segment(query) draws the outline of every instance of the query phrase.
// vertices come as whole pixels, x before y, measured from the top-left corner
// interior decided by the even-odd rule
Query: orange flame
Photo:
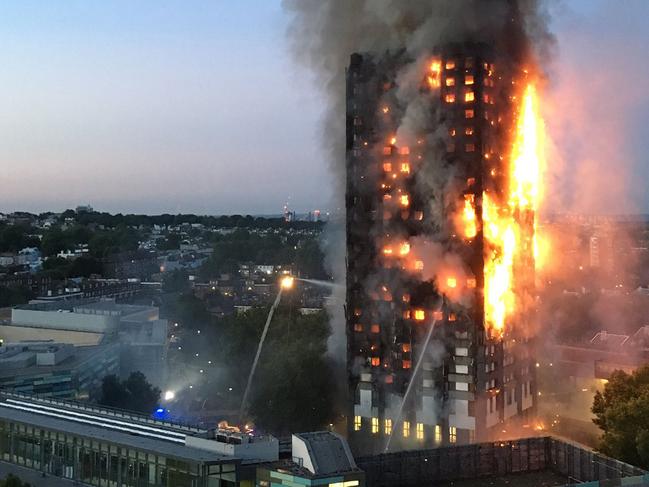
[[[441,85],[441,76],[442,66],[441,61],[437,60],[432,60],[429,70],[429,74],[427,77],[427,81],[430,88],[433,89],[439,88]]]
[[[484,269],[485,281],[485,324],[488,330],[501,337],[504,332],[507,318],[514,312],[516,302],[513,284],[515,257],[521,246],[523,235],[531,233],[534,243],[535,256],[537,252],[536,236],[536,215],[540,193],[540,174],[543,155],[541,150],[543,126],[538,107],[538,95],[533,84],[526,86],[519,109],[509,171],[509,190],[506,199],[507,205],[499,206],[497,201],[487,191],[483,195],[483,217],[485,244],[485,265]],[[519,219],[524,219],[530,212],[533,218],[532,228],[528,229],[524,228]]]
[[[477,233],[477,223],[475,205],[475,195],[471,194],[465,194],[464,197],[465,200],[463,213],[464,231],[465,237],[470,239],[475,237]]]

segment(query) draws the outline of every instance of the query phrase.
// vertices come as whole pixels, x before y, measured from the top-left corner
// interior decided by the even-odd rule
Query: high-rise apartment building
[[[445,45],[416,73],[417,65],[405,53],[353,54],[347,73],[347,323],[350,402],[348,427],[352,446],[356,451],[372,452],[383,451],[390,440],[390,449],[409,448],[487,440],[503,429],[503,424],[517,417],[526,422],[535,404],[534,361],[532,349],[533,284],[534,280],[533,213],[499,208],[494,202],[506,200],[508,159],[515,123],[516,79],[500,70],[492,49],[484,45]],[[507,212],[518,228],[512,288],[518,312],[508,318],[505,330],[490,322],[502,318],[498,309],[485,309],[485,268],[493,251],[485,242],[490,212]],[[412,77],[422,80],[416,92],[408,95],[403,85],[406,76],[412,93]]]

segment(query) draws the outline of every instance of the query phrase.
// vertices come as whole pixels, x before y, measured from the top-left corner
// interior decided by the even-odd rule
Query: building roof
[[[335,433],[327,431],[294,434],[294,436],[304,441],[307,447],[310,458],[314,468],[314,475],[323,475],[340,474],[358,470],[351,452],[347,444],[340,436]]]
[[[60,402],[48,402],[2,393],[0,397],[0,419],[23,423],[34,427],[72,434],[91,439],[138,449],[164,456],[169,456],[188,461],[203,463],[239,462],[240,459],[232,456],[220,455],[211,451],[186,446],[184,437],[192,432],[183,430],[181,425],[166,425],[153,422],[147,423],[130,418],[97,413]]]
[[[27,340],[51,340],[61,343],[67,343],[79,346],[88,346],[100,344],[105,334],[92,332],[65,330],[25,325],[4,325],[0,324],[0,338],[5,342],[19,342]]]
[[[15,309],[35,311],[68,312],[83,314],[95,314],[126,317],[133,314],[149,310],[155,310],[158,308],[147,306],[130,305],[117,303],[113,298],[89,298],[76,300],[49,302],[33,302],[23,305],[15,306]]]
[[[628,335],[617,334],[611,333],[605,330],[601,330],[600,332],[596,333],[594,337],[590,341],[593,345],[600,346],[604,346],[610,348],[618,348],[622,346],[626,343],[629,338]]]
[[[71,351],[70,355],[66,356],[59,362],[53,365],[37,365],[36,358],[38,351],[30,347],[30,343],[10,344],[13,345],[21,345],[25,347],[24,351],[14,354],[7,354],[6,359],[0,352],[0,377],[13,377],[38,374],[46,374],[61,371],[65,371],[83,368],[85,364],[99,354],[104,352],[117,345],[111,344],[100,346],[74,347]],[[10,363],[16,363],[22,361],[30,361],[29,365],[19,368],[11,367]],[[59,343],[52,343],[48,345],[58,347],[64,347]],[[3,367],[6,362],[7,366]]]

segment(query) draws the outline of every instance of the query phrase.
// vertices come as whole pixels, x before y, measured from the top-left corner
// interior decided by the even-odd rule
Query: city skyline
[[[88,203],[100,211],[131,213],[278,214],[286,201],[296,212],[333,208],[342,201],[333,197],[335,179],[322,148],[319,123],[325,103],[316,80],[292,61],[284,35],[289,19],[279,3],[249,0],[232,5],[216,2],[127,3],[70,2],[63,7],[33,0],[0,7],[4,40],[0,49],[7,67],[0,76],[3,115],[0,119],[0,159],[5,165],[0,211],[58,211]],[[647,68],[630,60],[640,58],[648,34],[642,30],[641,12],[649,9],[642,1],[633,2],[636,8],[618,9],[612,0],[572,1],[555,6],[553,26],[560,46],[550,68],[548,107],[570,103],[569,117],[546,117],[561,163],[553,165],[551,200],[573,210],[607,213],[647,212],[649,201],[641,186],[648,169],[643,165],[645,113],[649,98],[641,82]],[[584,172],[606,175],[588,179],[593,189],[576,195],[584,183]],[[576,93],[568,90],[580,76],[593,80]]]

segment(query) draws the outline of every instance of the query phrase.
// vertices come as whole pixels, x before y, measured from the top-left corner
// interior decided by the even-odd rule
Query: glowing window
[[[447,87],[450,87],[455,86],[455,78],[446,78],[446,79],[445,83]]]
[[[441,444],[442,440],[442,430],[441,425],[435,425],[435,431],[434,429],[435,435],[435,443],[440,444]]]
[[[475,96],[474,92],[470,91],[465,93],[465,98],[464,96],[465,102],[471,102],[475,100]]]
[[[454,60],[447,60],[445,66],[447,70],[449,70],[454,69],[456,65]]]
[[[361,416],[355,416],[354,419],[354,431],[358,431],[361,429],[362,423]]]
[[[380,326],[377,324],[372,324],[371,327],[371,332],[377,334],[375,333],[380,333]]]
[[[410,154],[409,147],[401,147],[399,150],[399,154],[402,155],[408,155]]]
[[[412,364],[410,360],[403,360],[402,363],[402,368],[405,370],[410,369]]]
[[[411,315],[410,311],[409,310],[405,310],[403,313],[403,318],[405,319],[409,319]]]
[[[439,321],[441,321],[443,318],[443,312],[441,311],[435,311],[434,310],[433,315],[434,320]]]
[[[384,162],[383,165],[383,170],[386,172],[391,172],[392,170],[392,164],[389,162]]]
[[[371,360],[371,364],[373,367],[377,367],[380,366],[380,358],[378,357],[372,357]]]
[[[420,260],[417,260],[415,263],[415,269],[419,271],[423,270],[424,268],[424,262]]]
[[[474,76],[472,75],[466,75],[465,78],[465,85],[473,85],[474,83]]]
[[[371,430],[372,434],[376,434],[379,433],[379,419],[375,417],[371,418]]]
[[[451,426],[450,428],[449,426],[449,439],[450,443],[456,443],[457,441],[457,429],[455,426]]]
[[[470,288],[476,288],[477,284],[476,279],[474,278],[468,278],[467,281],[467,287]]]
[[[468,152],[475,152],[475,144],[471,143],[465,145],[465,151]]]
[[[465,135],[473,135],[474,133],[474,128],[470,126],[469,126],[465,128]]]
[[[390,419],[385,419],[384,424],[384,428],[386,436],[387,435],[391,435],[392,433],[392,420]]]
[[[401,169],[400,169],[402,173],[409,173],[410,171],[410,164],[408,163],[401,163]]]
[[[465,117],[466,119],[470,119],[474,118],[475,114],[474,110],[470,109],[469,110],[465,110]]]
[[[447,93],[444,98],[446,103],[454,103],[455,101],[455,94],[453,93]]]
[[[403,206],[408,206],[409,204],[409,196],[407,195],[401,195],[400,198],[400,204]]]
[[[390,155],[392,152],[392,147],[391,147],[388,146],[383,148],[383,154],[386,155]]]
[[[457,320],[457,317],[455,313],[449,313],[448,321],[453,322]]]
[[[451,277],[447,278],[447,286],[450,288],[456,288],[457,286],[457,279],[454,277]]]
[[[410,436],[410,422],[408,421],[404,421],[403,424],[403,436],[406,438]]]
[[[357,324],[354,324],[354,331],[357,332],[362,332],[363,330],[363,325],[359,323],[355,323]]]
[[[411,351],[411,345],[408,343],[404,343],[403,345],[402,343],[402,348],[403,352],[407,352],[406,353]]]
[[[423,423],[417,423],[416,426],[416,438],[419,440],[423,440],[424,438],[424,427]]]
[[[449,128],[449,135],[452,137],[456,135],[456,130],[455,128],[451,128],[450,130]]]
[[[418,321],[423,321],[425,318],[425,311],[422,309],[416,309],[414,312],[414,319]]]
[[[414,214],[414,218],[419,221],[423,220],[423,211],[416,211]]]

